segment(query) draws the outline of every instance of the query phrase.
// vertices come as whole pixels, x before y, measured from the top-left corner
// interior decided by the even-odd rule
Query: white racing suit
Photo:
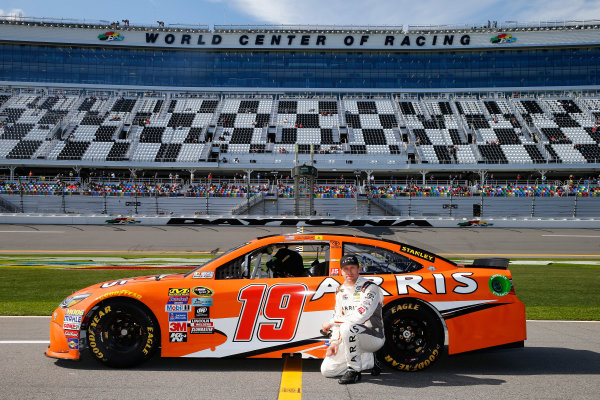
[[[331,377],[342,375],[350,368],[356,371],[366,370],[374,367],[374,353],[382,347],[385,341],[383,328],[382,309],[383,296],[379,286],[360,276],[354,286],[349,288],[341,284],[336,294],[335,315],[330,321],[333,325],[332,330],[331,343],[339,343],[338,354],[325,358],[321,366],[321,371],[324,376]]]

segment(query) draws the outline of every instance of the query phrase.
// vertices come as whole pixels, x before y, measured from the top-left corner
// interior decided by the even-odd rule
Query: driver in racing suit
[[[341,272],[345,282],[337,289],[334,317],[322,324],[322,331],[326,333],[331,331],[331,341],[321,368],[322,374],[327,377],[333,377],[343,375],[339,380],[340,384],[357,383],[360,379],[362,370],[371,369],[372,375],[378,375],[381,370],[373,353],[380,349],[385,342],[383,326],[382,311],[383,294],[377,285],[363,277],[359,276],[360,266],[356,257],[352,255],[346,255],[340,260]]]

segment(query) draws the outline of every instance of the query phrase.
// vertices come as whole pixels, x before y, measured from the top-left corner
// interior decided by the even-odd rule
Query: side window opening
[[[391,274],[408,273],[416,271],[423,268],[421,264],[403,255],[390,250],[374,246],[352,243],[343,243],[343,255],[355,255],[359,261],[361,266],[361,275]]]
[[[252,279],[298,277],[327,276],[329,272],[329,243],[302,243],[284,242],[262,247],[228,262],[216,269],[215,279]]]

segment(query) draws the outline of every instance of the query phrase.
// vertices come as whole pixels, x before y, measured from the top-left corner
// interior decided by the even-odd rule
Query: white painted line
[[[558,234],[554,235],[540,235],[543,237],[569,237],[590,238],[600,238],[600,235],[561,235]]]
[[[51,316],[0,316],[0,318],[51,318]]]
[[[48,344],[51,342],[48,340],[0,340],[0,344]]]
[[[525,320],[528,322],[533,322],[552,323],[600,323],[600,321],[588,321],[568,320]]]
[[[64,231],[13,231],[8,230],[4,231],[0,231],[0,233],[64,233]]]

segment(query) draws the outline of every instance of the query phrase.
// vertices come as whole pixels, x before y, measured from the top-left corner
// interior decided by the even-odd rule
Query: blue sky
[[[33,17],[72,18],[80,20],[105,20],[110,21],[128,19],[134,24],[152,24],[159,20],[169,24],[236,25],[278,24],[321,25],[385,25],[390,26],[456,24],[481,25],[496,20],[501,24],[505,21],[517,21],[521,22],[600,19],[600,0],[461,0],[457,1],[445,0],[284,0],[107,0],[100,1],[72,0],[50,1],[46,0],[1,0],[0,5],[0,15],[14,14]]]

